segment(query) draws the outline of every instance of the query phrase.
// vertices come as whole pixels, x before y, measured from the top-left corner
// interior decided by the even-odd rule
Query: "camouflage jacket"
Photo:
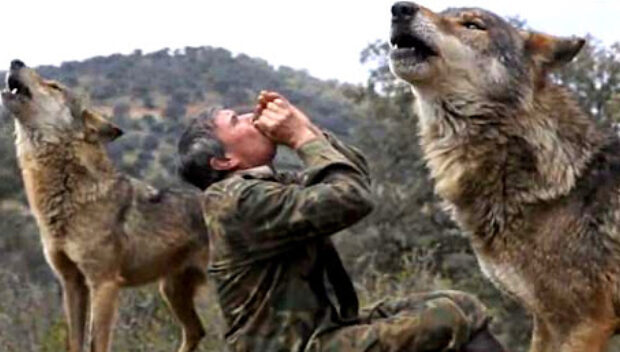
[[[303,351],[313,335],[355,319],[357,314],[357,299],[352,285],[328,236],[352,225],[371,211],[368,168],[364,156],[332,137],[327,136],[301,146],[297,153],[305,164],[305,170],[298,175],[276,174],[266,167],[244,170],[210,186],[204,193],[202,205],[205,219],[210,232],[210,256],[209,271],[226,324],[225,338],[231,351]]]

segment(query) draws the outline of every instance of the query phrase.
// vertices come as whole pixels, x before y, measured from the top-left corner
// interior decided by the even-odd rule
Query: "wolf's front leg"
[[[112,332],[117,310],[119,287],[118,283],[114,281],[105,281],[107,282],[93,284],[90,288],[91,309],[90,324],[90,352],[108,352],[112,335]]]
[[[82,351],[85,334],[86,319],[88,304],[88,289],[84,277],[75,263],[73,263],[62,251],[46,251],[45,254],[48,261],[62,285],[63,301],[63,307],[68,328],[67,345],[68,352],[80,352]]]
[[[78,352],[82,351],[83,344],[84,340],[88,302],[88,289],[81,275],[68,280],[63,281],[63,297],[65,313],[68,323],[68,350],[71,352]]]

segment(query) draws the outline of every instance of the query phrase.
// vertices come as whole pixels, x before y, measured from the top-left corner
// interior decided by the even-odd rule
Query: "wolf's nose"
[[[392,6],[391,10],[393,17],[401,18],[406,17],[413,17],[419,9],[418,5],[414,3],[405,1],[400,1],[402,2],[397,2]]]
[[[11,62],[10,67],[11,70],[17,70],[22,68],[26,66],[21,60],[16,59]]]

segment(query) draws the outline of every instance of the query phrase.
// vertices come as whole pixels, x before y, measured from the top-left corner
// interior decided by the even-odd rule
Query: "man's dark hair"
[[[178,151],[179,159],[177,171],[182,180],[204,190],[211,184],[225,178],[226,171],[216,170],[211,167],[210,160],[215,157],[222,158],[225,154],[225,150],[223,145],[215,134],[214,117],[220,108],[212,108],[193,119],[183,133],[178,144]]]

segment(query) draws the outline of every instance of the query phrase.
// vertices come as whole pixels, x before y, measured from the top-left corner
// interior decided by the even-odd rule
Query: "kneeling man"
[[[209,271],[226,324],[225,338],[230,350],[235,352],[336,351],[502,351],[501,347],[486,329],[488,320],[481,302],[463,292],[450,291],[419,294],[398,301],[384,301],[358,313],[358,300],[352,284],[330,239],[331,235],[356,223],[372,210],[369,175],[366,160],[360,152],[318,129],[307,116],[276,92],[261,92],[255,112],[238,115],[234,110],[220,109],[194,120],[182,136],[179,145],[181,178],[204,190],[203,211],[210,233],[210,258]],[[278,143],[294,149],[305,165],[303,172],[296,174],[277,173],[271,167]]]

